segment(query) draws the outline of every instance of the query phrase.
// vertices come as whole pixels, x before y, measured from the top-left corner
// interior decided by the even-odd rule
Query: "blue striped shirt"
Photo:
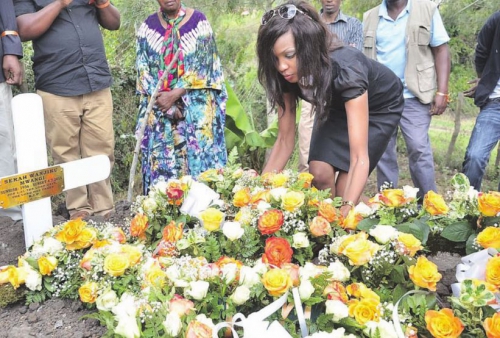
[[[350,45],[362,51],[363,47],[363,30],[362,23],[357,19],[353,17],[345,15],[340,10],[336,20],[332,23],[328,23],[326,24],[332,33],[336,34],[346,45]],[[320,14],[324,11],[321,9]]]

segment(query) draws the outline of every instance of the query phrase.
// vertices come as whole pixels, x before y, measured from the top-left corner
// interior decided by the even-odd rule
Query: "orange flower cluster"
[[[488,193],[479,193],[478,198],[478,209],[482,215],[488,217],[492,217],[497,216],[500,212],[500,192],[491,191]]]
[[[291,247],[289,242],[284,238],[275,237],[267,238],[264,253],[262,259],[263,262],[277,267],[282,267],[282,265],[286,263],[290,263],[292,259],[293,251]]]
[[[279,230],[280,230],[284,222],[283,212],[277,209],[266,210],[259,218],[258,223],[258,229],[262,235],[269,235],[273,234]]]
[[[131,236],[140,238],[141,239],[146,239],[146,231],[149,225],[147,216],[143,214],[136,214],[132,220],[131,221],[130,230]]]
[[[464,326],[460,319],[454,316],[453,312],[450,308],[446,308],[439,311],[432,310],[426,311],[425,318],[426,326],[430,333],[436,338],[455,338],[459,337],[463,330]]]

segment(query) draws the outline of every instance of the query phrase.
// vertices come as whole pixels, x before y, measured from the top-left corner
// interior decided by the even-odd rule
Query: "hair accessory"
[[[304,14],[305,15],[310,18],[310,16],[305,13],[294,5],[292,4],[287,4],[289,5],[284,5],[275,9],[273,9],[265,13],[262,17],[261,21],[261,25],[264,25],[268,23],[274,16],[278,15],[282,18],[289,20],[293,19],[297,14],[298,13]]]

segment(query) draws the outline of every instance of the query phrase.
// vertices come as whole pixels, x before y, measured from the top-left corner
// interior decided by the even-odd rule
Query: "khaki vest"
[[[428,0],[411,0],[411,7],[406,29],[406,58],[405,77],[406,85],[410,92],[416,96],[422,103],[427,104],[431,103],[434,97],[437,83],[434,59],[430,45],[431,35],[431,25],[433,16],[437,7],[435,3]],[[364,29],[364,47],[363,51],[366,56],[376,60],[376,33],[379,20],[380,5],[364,13],[363,23]]]

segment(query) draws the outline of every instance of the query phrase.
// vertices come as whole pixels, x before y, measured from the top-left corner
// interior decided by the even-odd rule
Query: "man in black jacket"
[[[17,31],[16,19],[12,0],[0,0],[0,65],[2,69],[0,72],[0,177],[11,175],[16,173],[16,162],[14,132],[11,105],[12,93],[10,85],[20,85],[22,81],[22,68],[19,59],[22,58],[22,46]],[[0,209],[0,216],[9,216],[14,220],[18,220],[22,218],[21,211],[19,207],[7,209]]]
[[[478,42],[476,48],[475,65],[478,78],[470,82],[474,85],[463,94],[468,97],[473,97],[476,105],[481,108],[470,138],[463,165],[463,172],[469,179],[472,186],[479,191],[481,188],[481,182],[493,147],[497,144],[500,139],[500,26],[500,11],[497,11],[487,20],[478,35]]]

